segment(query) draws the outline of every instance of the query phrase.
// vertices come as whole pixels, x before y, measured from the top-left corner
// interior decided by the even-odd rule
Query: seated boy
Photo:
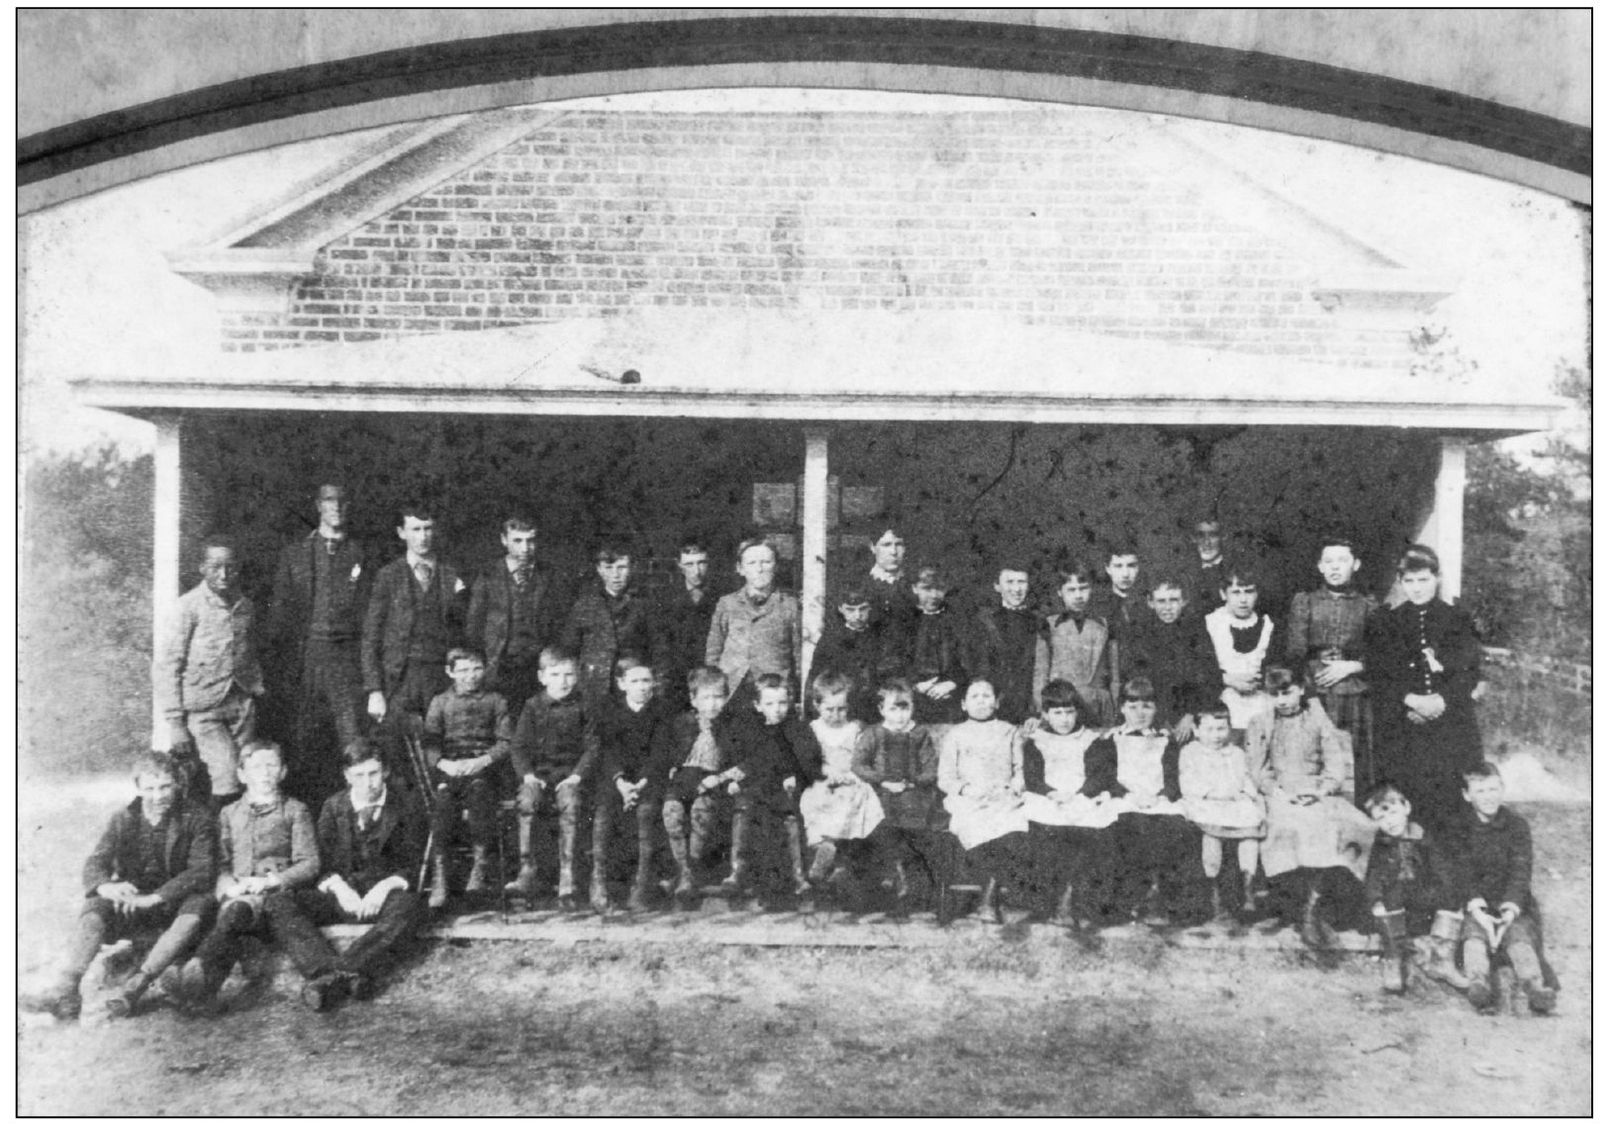
[[[912,720],[928,728],[956,721],[959,703],[969,674],[966,667],[969,640],[964,619],[947,604],[948,582],[940,566],[924,565],[916,570],[912,590],[918,611],[910,617],[907,632],[900,636],[894,667],[899,668],[899,678],[912,685]],[[885,696],[883,687],[879,693],[882,716]],[[932,737],[940,736],[933,728]]]
[[[1369,859],[1363,891],[1381,938],[1381,975],[1384,992],[1405,992],[1410,948],[1408,938],[1446,929],[1435,925],[1448,896],[1431,840],[1419,824],[1411,820],[1411,804],[1394,784],[1381,782],[1364,798],[1363,807],[1378,828]],[[1457,974],[1452,958],[1455,931],[1447,939],[1443,932],[1434,933],[1434,955],[1427,972],[1460,988],[1466,986],[1466,979]]]
[[[932,873],[950,841],[939,838],[947,831],[949,819],[941,806],[941,794],[937,788],[938,752],[929,727],[914,720],[916,692],[905,679],[888,679],[879,688],[881,724],[861,731],[855,744],[852,772],[878,792],[885,816],[871,838],[886,870],[890,871],[899,911],[906,911],[913,897],[913,876],[920,873],[935,885]]]
[[[246,792],[240,800],[224,808],[219,815],[219,873],[215,893],[219,906],[218,919],[187,967],[191,1003],[204,1010],[210,1007],[239,956],[242,938],[252,934],[268,934],[265,900],[280,891],[313,885],[319,874],[319,858],[314,819],[302,802],[284,796],[281,787],[287,773],[282,750],[275,742],[257,741],[243,746],[238,772]]]
[[[467,648],[453,648],[448,654],[446,670],[454,686],[430,701],[421,738],[433,784],[432,817],[434,883],[428,905],[433,910],[443,907],[448,895],[447,848],[463,810],[467,815],[473,861],[464,889],[468,894],[487,889],[490,851],[497,839],[498,765],[509,757],[512,723],[504,697],[482,688],[486,670],[481,654]]]
[[[707,666],[688,673],[687,682],[692,711],[682,712],[663,728],[660,759],[654,769],[657,777],[668,780],[660,811],[678,876],[672,894],[683,905],[692,900],[697,890],[696,870],[706,861],[729,820],[728,784],[739,778],[727,759],[728,745],[723,736],[723,711],[728,698],[727,679],[720,670]]]
[[[1106,727],[1113,724],[1116,713],[1112,691],[1118,688],[1115,647],[1110,642],[1109,626],[1087,612],[1093,589],[1089,568],[1082,563],[1066,567],[1060,574],[1059,594],[1064,611],[1043,618],[1037,641],[1033,681],[1033,703],[1042,708],[1042,691],[1051,680],[1061,679],[1074,686],[1093,726]]]
[[[839,672],[851,681],[851,716],[860,723],[878,722],[878,705],[875,688],[888,666],[884,635],[871,626],[873,599],[866,579],[838,581],[835,597],[839,610],[839,619],[826,621],[822,636],[815,649],[808,679],[810,684],[827,672]]]
[[[782,676],[767,672],[755,680],[757,695],[751,714],[739,716],[729,730],[732,759],[740,776],[729,788],[738,798],[733,822],[732,871],[722,885],[725,893],[738,894],[748,887],[753,858],[751,853],[762,833],[777,826],[785,833],[795,894],[800,898],[812,893],[804,862],[804,844],[798,809],[800,794],[822,771],[818,742],[805,722],[790,717],[792,691]]]
[[[139,797],[114,814],[85,864],[83,879],[86,895],[64,964],[50,988],[21,998],[25,1010],[49,1012],[62,1019],[75,1019],[81,1010],[79,984],[104,943],[142,932],[160,935],[135,974],[107,1001],[109,1017],[129,1016],[151,981],[193,948],[214,912],[212,889],[215,875],[216,827],[209,808],[182,799],[179,789],[181,771],[167,754],[143,753],[131,769]]]
[[[543,690],[529,699],[518,719],[510,756],[520,785],[518,796],[520,871],[506,891],[531,899],[538,891],[540,873],[556,872],[555,892],[560,910],[576,910],[575,888],[577,840],[591,822],[591,803],[593,776],[583,777],[581,770],[589,727],[587,711],[578,688],[578,664],[573,653],[551,646],[540,653],[538,678]]]
[[[1503,781],[1495,765],[1487,762],[1463,771],[1463,799],[1469,810],[1442,844],[1448,849],[1453,898],[1466,914],[1462,930],[1462,968],[1467,977],[1467,996],[1476,1009],[1489,1010],[1497,1000],[1492,976],[1493,955],[1499,954],[1510,964],[1527,997],[1530,1010],[1545,1016],[1555,1008],[1557,980],[1544,955],[1540,913],[1531,890],[1533,853],[1529,823],[1503,804]]]
[[[617,839],[631,836],[636,845],[637,859],[628,905],[635,912],[647,909],[661,810],[661,797],[667,778],[664,770],[658,777],[655,768],[660,730],[667,713],[654,697],[656,681],[648,660],[636,654],[623,655],[617,662],[617,695],[603,705],[594,724],[579,775],[598,778],[594,786],[593,867],[590,888],[590,906],[601,915],[609,911],[608,876]]]
[[[342,753],[347,789],[328,798],[320,812],[316,832],[324,873],[314,889],[283,890],[266,898],[264,905],[273,937],[283,945],[306,981],[300,996],[305,1006],[320,1012],[347,995],[363,1000],[374,994],[375,979],[397,948],[418,928],[427,912],[417,891],[425,842],[425,828],[417,806],[387,784],[387,768],[376,745],[365,740],[349,744]],[[338,955],[317,927],[341,922],[369,922],[371,928]]]

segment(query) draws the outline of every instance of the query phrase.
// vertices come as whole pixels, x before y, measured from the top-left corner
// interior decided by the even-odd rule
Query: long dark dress
[[[1373,691],[1378,781],[1392,780],[1402,787],[1419,821],[1435,831],[1454,823],[1463,811],[1461,771],[1484,761],[1472,697],[1480,672],[1482,653],[1474,622],[1466,612],[1438,599],[1419,607],[1409,602],[1376,611],[1368,620],[1365,643],[1368,681]],[[1404,700],[1408,694],[1438,693],[1445,701],[1445,713],[1429,723],[1411,723]],[[1441,670],[1433,670],[1424,652],[1430,650]]]

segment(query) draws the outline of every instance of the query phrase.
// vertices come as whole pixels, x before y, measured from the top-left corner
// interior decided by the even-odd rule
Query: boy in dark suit
[[[734,818],[731,875],[723,882],[724,893],[737,894],[747,889],[753,849],[761,832],[777,825],[785,834],[795,895],[803,898],[813,890],[806,873],[799,803],[801,792],[820,776],[822,763],[818,741],[807,724],[790,716],[792,690],[783,677],[767,672],[755,680],[757,696],[751,713],[738,715],[725,736],[732,741],[729,757],[740,777],[729,789],[738,797]]]
[[[673,705],[682,706],[687,699],[686,692],[690,674],[703,667],[707,639],[718,595],[709,588],[710,554],[701,541],[692,537],[682,543],[678,558],[680,576],[658,593],[653,610],[656,649],[654,660],[663,698]]]
[[[555,630],[554,605],[555,581],[549,571],[536,565],[536,523],[528,516],[516,513],[505,520],[500,538],[506,555],[476,578],[472,588],[466,628],[467,646],[485,653],[488,688],[505,698],[513,715],[519,715],[526,702],[535,692],[539,654]]]
[[[365,703],[360,651],[364,612],[373,576],[360,543],[348,533],[348,496],[341,485],[321,484],[315,497],[319,520],[316,529],[283,548],[278,560],[266,633],[277,679],[272,692],[283,701],[282,735],[289,743],[288,788],[305,797],[323,796],[340,783],[339,749],[360,736]]]
[[[406,715],[423,717],[432,699],[449,686],[445,671],[447,652],[463,633],[465,584],[454,567],[441,559],[436,548],[436,527],[431,510],[417,503],[401,508],[397,535],[406,545],[406,554],[380,569],[368,606],[363,629],[362,669],[369,714],[378,721],[398,722]]]
[[[49,1012],[62,1019],[76,1019],[81,1009],[79,985],[104,943],[132,933],[157,931],[160,935],[136,973],[108,1000],[108,1016],[130,1016],[146,988],[165,968],[178,962],[199,941],[214,912],[216,833],[214,820],[207,806],[184,801],[180,791],[180,771],[168,755],[149,752],[138,757],[132,770],[139,797],[112,816],[85,865],[83,880],[86,895],[65,963],[50,987],[20,999],[25,1010]]]
[[[324,872],[315,889],[288,890],[269,897],[264,905],[272,932],[307,980],[300,995],[306,1007],[319,1011],[348,995],[363,999],[373,994],[376,976],[400,944],[416,930],[427,913],[417,889],[426,833],[416,805],[406,801],[387,784],[387,768],[373,744],[361,740],[343,749],[346,789],[330,797],[322,808],[316,830]],[[317,927],[339,922],[370,922],[370,929],[338,956]]]
[[[625,544],[607,540],[594,554],[598,583],[578,596],[560,633],[561,645],[577,655],[581,694],[590,706],[599,706],[610,693],[618,657],[630,652],[650,658],[653,641],[648,600],[631,587],[633,560]]]

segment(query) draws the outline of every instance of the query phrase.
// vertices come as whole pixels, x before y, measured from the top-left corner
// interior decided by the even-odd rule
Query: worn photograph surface
[[[1591,1111],[1590,125],[1581,23],[1439,25],[1449,15],[1232,13],[731,15],[436,13],[26,13],[19,30],[18,1098],[22,1115],[1580,1115]],[[1408,41],[1450,31],[1451,56],[1419,61]]]

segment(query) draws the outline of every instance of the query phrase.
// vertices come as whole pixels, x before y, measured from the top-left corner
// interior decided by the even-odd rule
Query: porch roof
[[[1493,437],[1549,428],[1562,407],[1550,400],[1398,373],[1007,322],[1001,317],[883,312],[646,309],[605,317],[577,317],[528,326],[224,355],[204,369],[150,376],[96,372],[74,381],[81,402],[138,416],[189,410],[425,412],[849,421],[970,421],[1189,425],[1319,425],[1409,427]]]

